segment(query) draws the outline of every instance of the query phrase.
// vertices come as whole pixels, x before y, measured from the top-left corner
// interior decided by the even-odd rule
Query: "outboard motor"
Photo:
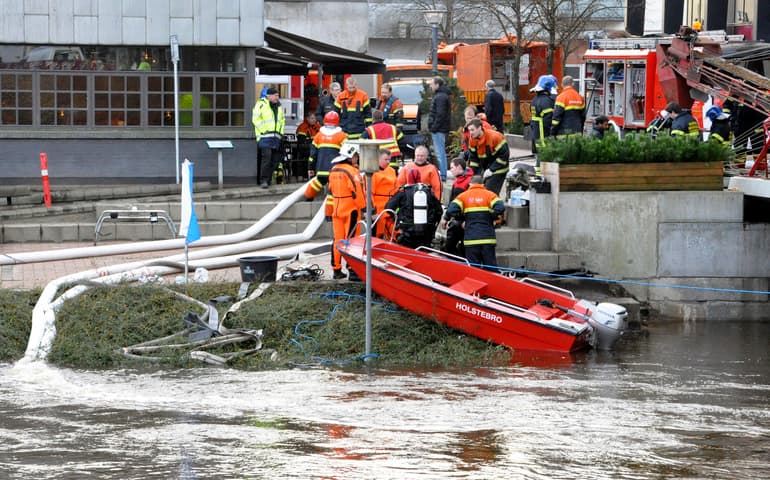
[[[600,303],[591,309],[591,314],[587,322],[595,329],[595,344],[593,347],[600,350],[610,350],[622,335],[627,326],[627,321],[628,313],[625,307],[611,303]]]

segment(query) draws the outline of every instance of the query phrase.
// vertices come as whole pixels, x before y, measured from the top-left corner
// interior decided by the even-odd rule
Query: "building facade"
[[[361,52],[366,48],[366,2],[227,0],[75,0],[50,2],[46,0],[2,0],[0,19],[0,145],[0,181],[7,184],[39,182],[39,153],[47,152],[51,183],[173,183],[177,177],[176,127],[179,123],[179,158],[196,162],[196,179],[217,179],[216,152],[209,151],[205,140],[230,140],[236,148],[224,153],[226,183],[252,183],[256,176],[256,148],[250,114],[256,98],[255,49],[264,46],[264,29],[268,24]],[[356,15],[342,35],[326,34],[317,19],[344,7]],[[170,36],[176,34],[179,56],[176,88]],[[178,119],[175,113],[175,90],[178,94]]]

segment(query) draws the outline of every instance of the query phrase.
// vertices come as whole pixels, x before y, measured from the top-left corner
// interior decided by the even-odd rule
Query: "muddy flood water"
[[[653,325],[647,335],[628,336],[616,352],[589,352],[571,357],[521,354],[511,366],[450,371],[323,369],[245,372],[216,368],[164,371],[75,371],[38,364],[0,366],[0,478],[7,479],[262,479],[443,479],[447,478],[628,479],[697,478],[770,479],[770,323],[712,323]]]

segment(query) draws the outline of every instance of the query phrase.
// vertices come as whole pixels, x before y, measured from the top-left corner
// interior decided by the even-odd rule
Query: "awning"
[[[385,71],[385,66],[382,59],[338,47],[270,27],[263,32],[266,46],[256,49],[256,65],[260,70],[261,74],[272,74],[289,75],[306,74],[309,69],[316,69],[320,65],[325,73],[334,74],[368,74],[381,73]]]

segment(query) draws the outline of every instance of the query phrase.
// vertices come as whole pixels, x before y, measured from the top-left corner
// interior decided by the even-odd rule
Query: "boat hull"
[[[456,290],[450,287],[430,281],[429,275],[399,267],[394,269],[394,255],[433,256],[427,253],[416,251],[378,240],[373,239],[373,252],[384,249],[388,256],[373,254],[371,287],[376,293],[403,308],[424,317],[429,318],[478,338],[519,350],[532,350],[570,352],[588,348],[593,331],[590,326],[573,318],[568,321],[556,319],[551,323],[538,319],[531,312],[515,312],[508,308],[491,304],[480,296]],[[518,289],[520,281],[434,256],[436,263],[435,268],[458,270],[452,274],[458,279],[471,278],[486,282],[517,282]],[[348,265],[362,280],[366,280],[366,260],[362,238],[355,238],[337,245]]]

